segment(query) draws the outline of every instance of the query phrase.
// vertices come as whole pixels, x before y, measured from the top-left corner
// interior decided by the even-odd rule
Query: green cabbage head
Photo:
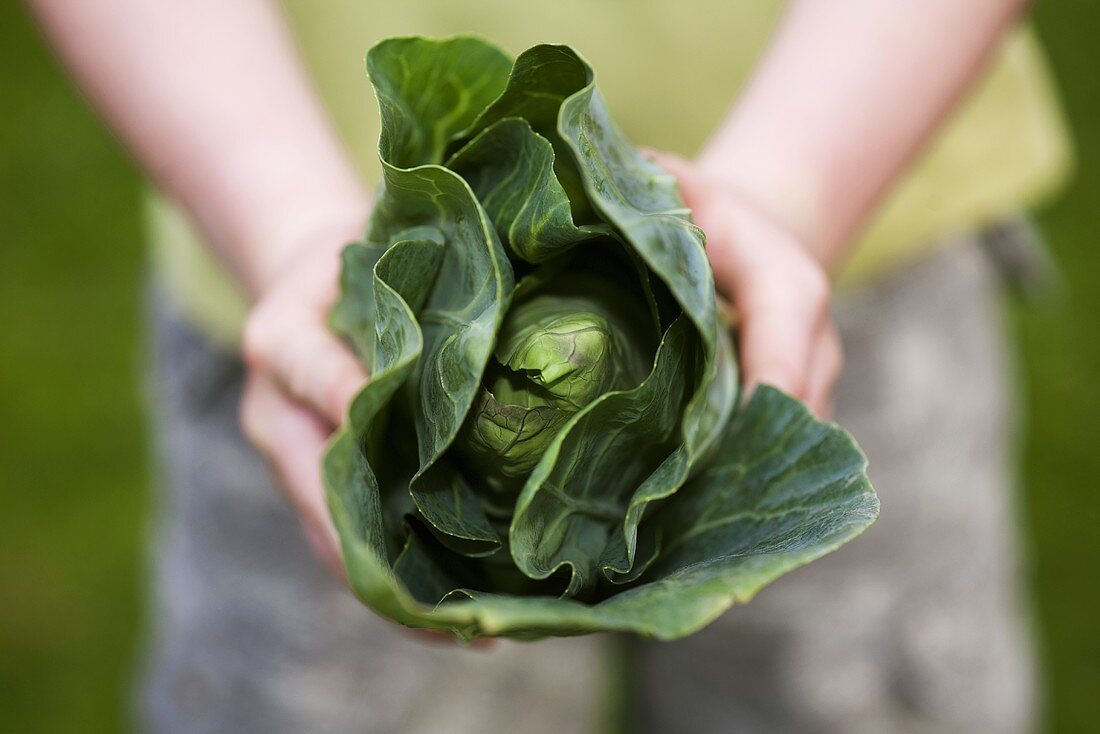
[[[403,625],[449,631],[463,640],[485,635],[528,638],[617,630],[670,640],[697,630],[783,573],[827,553],[862,532],[878,514],[860,449],[841,428],[819,422],[797,400],[766,386],[742,401],[729,328],[720,320],[702,232],[693,225],[673,179],[633,148],[610,118],[587,62],[567,46],[537,45],[514,60],[482,39],[394,38],[374,46],[366,60],[383,118],[379,149],[384,174],[366,237],[343,252],[342,292],[331,325],[357,351],[371,375],[329,447],[324,466],[329,505],[341,538],[348,580],[362,602]]]

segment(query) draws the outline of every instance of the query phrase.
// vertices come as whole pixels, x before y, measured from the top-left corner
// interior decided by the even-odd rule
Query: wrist
[[[194,180],[179,181],[180,195],[188,209],[193,212],[214,250],[222,257],[249,298],[257,299],[288,260],[303,246],[336,240],[337,246],[360,239],[371,201],[358,175],[336,142],[320,135],[304,136],[296,148],[287,143],[297,137],[293,130],[240,145],[218,155],[209,155],[198,165]]]
[[[240,266],[242,283],[252,300],[259,298],[295,258],[298,253],[307,248],[313,251],[329,249],[334,257],[348,244],[362,239],[369,208],[367,197],[350,196],[340,203],[330,200],[312,206],[301,204],[295,205],[264,221],[248,238],[248,242],[240,248],[242,255]]]
[[[789,160],[785,161],[748,153],[721,152],[706,150],[698,160],[699,170],[713,182],[713,189],[736,199],[740,204],[784,231],[803,246],[826,270],[830,270],[838,258],[840,246],[835,224],[830,219],[830,209],[826,203],[828,198],[820,178],[807,168]]]

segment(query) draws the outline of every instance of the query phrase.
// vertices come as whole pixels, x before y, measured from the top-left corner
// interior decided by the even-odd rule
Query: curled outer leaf
[[[348,249],[332,322],[372,372],[325,456],[326,485],[352,588],[368,606],[402,624],[446,630],[463,639],[484,635],[537,636],[618,630],[669,639],[690,633],[778,576],[848,541],[873,521],[879,509],[858,446],[838,427],[818,422],[794,399],[765,386],[739,406],[735,355],[718,313],[702,233],[692,224],[672,179],[636,151],[610,119],[588,64],[568,46],[536,46],[511,62],[496,48],[475,38],[401,38],[382,42],[367,57],[381,112],[383,180],[365,241]]]

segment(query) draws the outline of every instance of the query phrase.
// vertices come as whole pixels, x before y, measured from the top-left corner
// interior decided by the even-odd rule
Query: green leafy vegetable
[[[667,639],[691,633],[780,575],[845,543],[873,522],[879,510],[859,448],[841,428],[817,422],[799,402],[767,386],[741,404],[732,341],[719,317],[702,232],[692,224],[673,179],[631,146],[608,116],[589,66],[569,47],[544,45],[528,50],[513,62],[484,40],[462,37],[439,41],[403,37],[381,42],[368,54],[368,70],[381,106],[383,180],[366,238],[345,250],[341,294],[331,321],[369,368],[371,379],[354,401],[325,458],[325,479],[352,589],[370,607],[402,624],[449,631],[460,638],[501,635],[529,638],[617,629]]]

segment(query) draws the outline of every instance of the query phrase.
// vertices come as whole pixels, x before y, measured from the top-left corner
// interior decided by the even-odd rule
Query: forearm
[[[290,251],[302,241],[323,236],[338,239],[357,237],[367,212],[367,197],[313,94],[279,14],[267,0],[186,0],[112,0],[108,2],[73,2],[65,0],[29,0],[44,28],[83,88],[155,183],[183,204],[213,247],[248,290],[256,294]]]
[[[794,0],[777,34],[746,89],[700,157],[700,166],[726,183],[805,242],[820,261],[832,267],[876,203],[980,70],[998,40],[1026,4],[1023,0],[911,0],[905,3],[876,0]]]

